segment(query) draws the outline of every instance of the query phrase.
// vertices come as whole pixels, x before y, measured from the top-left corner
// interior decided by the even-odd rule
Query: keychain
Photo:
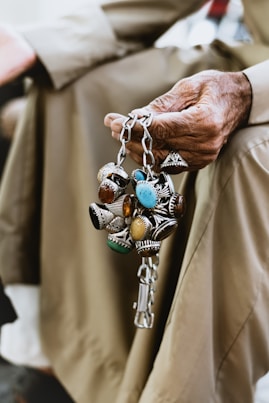
[[[101,203],[91,203],[89,207],[90,218],[95,228],[99,230],[106,230],[108,234],[107,239],[107,245],[113,250],[119,253],[126,254],[135,249],[141,258],[141,264],[136,274],[139,280],[138,297],[133,307],[136,311],[134,323],[138,328],[152,328],[154,319],[152,307],[156,290],[156,283],[158,276],[159,253],[162,241],[175,231],[186,207],[184,197],[175,191],[171,178],[165,170],[173,170],[173,162],[182,166],[185,162],[182,158],[179,162],[173,155],[164,162],[161,173],[156,174],[153,169],[155,161],[152,151],[152,138],[148,130],[153,118],[152,114],[140,116],[129,114],[123,123],[120,135],[121,146],[117,156],[117,163],[111,162],[104,165],[99,171],[97,177],[99,183],[98,196]],[[143,149],[143,166],[136,169],[129,175],[122,166],[126,158],[126,145],[131,139],[132,130],[136,122],[143,127],[143,136],[141,142]],[[129,184],[133,192],[128,193]]]

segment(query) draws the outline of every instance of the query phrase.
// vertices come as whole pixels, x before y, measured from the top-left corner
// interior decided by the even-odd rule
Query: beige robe
[[[134,312],[131,306],[137,297],[138,283],[136,272],[140,259],[133,253],[126,256],[115,254],[106,245],[106,232],[94,230],[88,216],[88,205],[97,199],[97,171],[104,163],[115,160],[119,147],[103,124],[104,114],[113,111],[126,114],[132,109],[145,104],[168,89],[180,78],[206,68],[242,69],[269,58],[268,1],[245,1],[246,13],[256,43],[232,47],[220,43],[190,51],[184,51],[174,48],[162,49],[146,48],[175,21],[201,5],[202,1],[102,1],[102,7],[88,4],[75,15],[47,26],[33,28],[24,34],[37,51],[50,76],[53,87],[41,81],[31,90],[27,111],[19,125],[2,180],[0,196],[0,246],[1,274],[6,283],[37,282],[40,274],[42,298],[41,327],[43,345],[57,375],[78,403],[252,403],[255,383],[269,368],[268,261],[268,171],[269,111],[265,89],[269,92],[268,62],[246,71],[253,87],[253,104],[249,127],[237,133],[222,151],[218,160],[198,173],[183,174],[173,178],[178,191],[186,195],[187,212],[176,234],[162,244],[157,285],[154,328],[150,330],[136,330],[133,324]],[[125,168],[129,171],[134,164],[126,160]]]

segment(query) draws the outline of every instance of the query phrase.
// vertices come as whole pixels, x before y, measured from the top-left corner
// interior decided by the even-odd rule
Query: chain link
[[[142,138],[141,142],[143,149],[143,166],[148,172],[151,176],[153,176],[152,172],[152,168],[153,168],[155,164],[155,160],[154,156],[152,152],[152,147],[153,141],[148,129],[152,122],[153,116],[152,112],[148,114],[143,116],[139,121],[142,126],[144,130],[143,138]]]
[[[154,297],[156,289],[155,286],[158,276],[157,271],[159,263],[159,254],[154,255],[156,256],[150,257],[143,257],[142,262],[138,270],[137,275],[139,278],[139,289],[138,302],[134,304],[134,308],[136,309],[136,313],[134,322],[137,327],[142,328],[152,328],[153,324],[154,317],[154,313],[152,313],[152,306],[154,303]]]
[[[121,148],[120,149],[118,153],[117,160],[117,165],[122,165],[126,157],[126,145],[131,139],[131,132],[137,120],[137,115],[129,114],[128,115],[128,116],[125,120],[122,125],[122,129],[120,135]],[[127,134],[126,136],[126,132],[127,130]]]

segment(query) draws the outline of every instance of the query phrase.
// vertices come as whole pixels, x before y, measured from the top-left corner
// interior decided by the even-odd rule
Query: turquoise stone
[[[157,205],[158,199],[157,193],[156,189],[149,183],[144,181],[143,182],[139,182],[136,187],[136,195],[140,203],[146,208],[153,208]]]
[[[146,176],[146,175],[143,171],[139,170],[136,170],[134,173],[134,177],[136,181],[138,181],[145,180]]]

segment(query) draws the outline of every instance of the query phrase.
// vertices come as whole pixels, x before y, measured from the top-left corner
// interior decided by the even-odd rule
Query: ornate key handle
[[[155,285],[158,277],[157,272],[159,261],[159,253],[162,241],[175,231],[185,209],[185,202],[183,196],[175,192],[172,180],[164,170],[159,175],[153,171],[155,161],[152,149],[152,138],[148,129],[152,122],[153,117],[151,114],[140,117],[129,114],[123,123],[120,138],[121,145],[117,158],[117,163],[109,162],[100,169],[97,176],[99,184],[98,195],[101,203],[92,203],[89,207],[89,213],[94,227],[99,230],[104,229],[108,232],[107,244],[114,251],[125,254],[135,249],[141,257],[142,261],[137,273],[139,280],[138,300],[133,306],[136,311],[134,322],[138,328],[151,328],[153,325],[154,315],[151,308],[154,303]],[[143,127],[143,137],[141,141],[143,149],[143,166],[133,171],[129,177],[122,165],[126,158],[126,145],[131,139],[132,129],[137,122]],[[132,189],[132,193],[127,193],[127,189],[130,184]]]

